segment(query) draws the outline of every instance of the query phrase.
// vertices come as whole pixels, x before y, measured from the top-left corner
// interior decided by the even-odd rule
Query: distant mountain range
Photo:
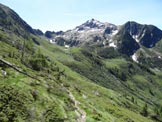
[[[0,28],[4,31],[8,32],[12,31],[13,32],[17,35],[22,36],[23,38],[31,34],[46,37],[52,44],[56,44],[61,46],[65,46],[66,48],[73,47],[78,47],[93,46],[95,45],[102,48],[111,47],[118,51],[119,53],[124,54],[128,56],[131,56],[133,60],[137,62],[141,61],[141,63],[145,63],[147,62],[141,59],[141,54],[144,54],[148,56],[144,58],[156,57],[160,61],[162,56],[161,54],[162,52],[159,46],[161,45],[162,35],[162,30],[161,30],[153,25],[147,25],[145,24],[143,25],[133,21],[129,21],[122,25],[117,25],[106,22],[101,22],[97,20],[93,19],[87,21],[71,30],[55,32],[56,31],[46,31],[44,34],[42,31],[38,29],[34,29],[29,25],[22,19],[20,18],[18,14],[6,6],[0,4]],[[147,49],[153,49],[152,53],[148,53]],[[34,42],[37,43],[37,41],[33,39]]]
[[[100,46],[107,47],[107,46],[116,48],[122,52],[123,53],[128,55],[132,55],[142,46],[147,47],[145,48],[150,48],[154,47],[156,43],[162,39],[162,31],[156,27],[152,25],[144,25],[131,21],[119,26],[109,23],[106,22],[104,23],[94,19],[91,19],[79,26],[78,26],[74,29],[63,32],[53,32],[47,31],[45,34],[46,37],[50,39],[51,43],[58,44],[58,45],[71,47],[75,46],[79,46],[87,44],[90,45],[96,44],[100,44]]]

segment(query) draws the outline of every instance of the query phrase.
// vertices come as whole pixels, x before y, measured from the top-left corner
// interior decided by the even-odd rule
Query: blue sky
[[[144,24],[152,24],[162,29],[162,10],[161,8],[162,4],[162,0],[0,0],[0,3],[4,4],[8,6],[14,10],[29,24],[34,28],[38,28],[44,31],[49,30],[53,31],[66,30],[75,28],[75,26],[79,25],[92,18],[96,19],[103,22],[108,22],[119,25],[124,23],[128,21],[135,21]]]

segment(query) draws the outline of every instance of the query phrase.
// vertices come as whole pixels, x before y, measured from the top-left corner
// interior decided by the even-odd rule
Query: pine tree
[[[148,108],[147,104],[145,104],[141,112],[142,115],[146,117],[148,116]]]

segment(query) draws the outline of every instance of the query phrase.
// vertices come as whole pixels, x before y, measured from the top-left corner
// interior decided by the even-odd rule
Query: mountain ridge
[[[1,12],[0,16],[1,20],[0,18],[0,26],[4,28],[2,29],[11,30],[18,34],[19,35],[25,36],[23,35],[25,35],[25,31],[32,34],[39,35],[43,35],[43,32],[42,31],[38,29],[34,29],[23,20],[18,14],[8,7],[0,3],[0,14]],[[20,29],[21,31],[21,32],[19,31]]]
[[[76,26],[74,29],[59,33],[55,32],[52,32],[48,31],[49,36],[46,38],[51,37],[49,38],[51,42],[51,43],[58,44],[62,46],[66,46],[68,47],[86,45],[86,44],[91,45],[99,43],[103,47],[107,46],[111,47],[118,48],[119,52],[130,56],[134,54],[139,48],[143,46],[147,48],[151,48],[155,46],[156,43],[162,39],[162,30],[152,25],[140,24],[134,21],[129,21],[124,24],[119,26],[106,22],[104,22],[104,23],[94,19],[92,19],[87,21],[79,26]],[[129,45],[129,39],[133,41]],[[130,51],[125,51],[123,50],[128,50],[126,49],[130,49]],[[125,43],[123,46],[120,44]],[[125,48],[124,45],[128,45]],[[126,41],[124,40],[128,40],[128,41]]]

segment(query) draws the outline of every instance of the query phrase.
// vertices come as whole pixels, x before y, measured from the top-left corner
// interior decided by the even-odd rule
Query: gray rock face
[[[157,42],[162,39],[162,31],[156,27],[152,25],[144,25],[131,21],[119,26],[109,23],[105,22],[101,22],[97,20],[93,19],[87,21],[81,25],[74,28],[74,29],[59,33],[56,32],[52,34],[51,38],[53,42],[53,43],[58,44],[62,46],[70,46],[68,47],[77,46],[92,45],[96,44],[100,44],[100,46],[107,47],[112,47],[116,49],[120,52],[130,56],[134,54],[140,47],[141,46],[148,48],[154,47]]]

